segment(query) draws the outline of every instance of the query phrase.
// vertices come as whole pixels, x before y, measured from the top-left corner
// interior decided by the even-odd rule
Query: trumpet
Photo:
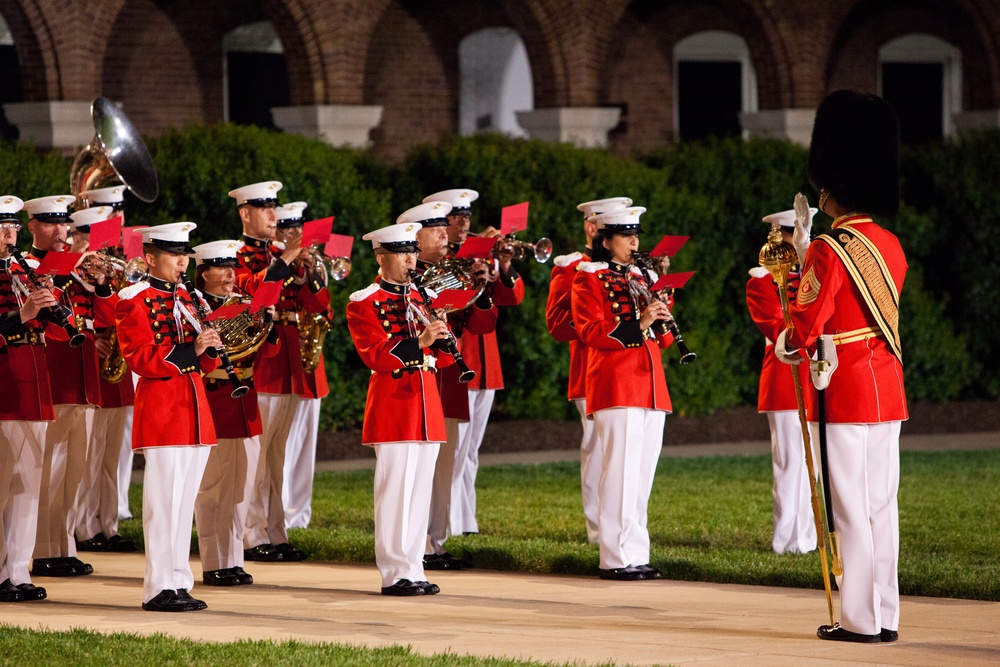
[[[351,272],[352,264],[350,258],[344,257],[327,258],[315,245],[303,249],[299,256],[299,260],[307,273],[320,275],[324,283],[331,279],[338,282],[347,278]]]
[[[69,337],[69,343],[71,347],[79,347],[84,343],[86,338],[69,320],[73,315],[72,309],[61,303],[55,306],[50,306],[42,309],[39,314],[41,318],[64,329]],[[13,245],[8,244],[7,249],[22,268],[34,290],[43,289],[43,285],[35,272],[25,260],[19,250]]]
[[[496,257],[506,252],[510,253],[513,259],[520,261],[524,260],[530,253],[538,263],[545,263],[553,254],[553,243],[546,237],[542,237],[535,243],[524,242],[516,239],[514,233],[499,237],[497,243],[493,249],[492,254]],[[470,233],[470,237],[479,235]]]
[[[453,332],[448,329],[448,338],[437,341],[453,358],[460,372],[458,380],[462,383],[467,383],[476,377],[476,372],[468,367],[458,348],[458,344]],[[433,320],[441,319],[431,306],[431,299],[425,287],[417,282],[420,277],[419,272],[410,269],[410,277],[423,302],[424,309],[414,308],[416,314],[426,327]]]
[[[675,344],[681,356],[680,364],[689,364],[696,359],[696,354],[689,350],[680,332],[675,319],[667,307],[668,319],[658,321],[653,325],[661,335],[673,334]],[[645,285],[629,278],[629,287],[634,296],[641,295],[645,300],[647,304],[658,301],[667,306],[667,302],[657,294],[653,292]],[[632,251],[633,264],[639,268],[650,287],[653,283],[651,271],[646,261],[645,253]]]
[[[235,371],[234,366],[224,347],[220,348],[208,348],[205,353],[212,358],[219,358],[233,388],[231,395],[234,398],[241,398],[249,392],[249,388],[241,382]],[[186,279],[183,284],[191,297],[195,307],[197,317],[203,327],[215,328],[205,320],[209,314],[206,307],[202,302],[196,291],[194,286],[190,279]]]

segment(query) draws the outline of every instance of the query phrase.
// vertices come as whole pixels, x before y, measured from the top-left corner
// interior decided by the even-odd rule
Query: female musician
[[[661,447],[665,414],[672,410],[659,351],[672,343],[673,335],[655,335],[650,326],[669,317],[667,305],[655,300],[648,304],[636,296],[635,286],[648,288],[639,270],[631,266],[632,252],[638,249],[642,207],[631,207],[597,216],[598,232],[593,244],[593,261],[580,264],[572,286],[572,317],[581,341],[589,348],[586,387],[587,416],[595,421],[602,446],[602,471],[598,494],[598,533],[601,578],[627,581],[661,578],[659,571],[649,566],[649,538],[647,526],[647,504]]]

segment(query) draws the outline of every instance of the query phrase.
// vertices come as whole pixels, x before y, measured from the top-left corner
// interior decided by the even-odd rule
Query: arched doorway
[[[892,40],[881,46],[879,50],[878,91],[895,109],[900,121],[901,140],[906,144],[937,140],[955,133],[953,114],[962,111],[962,89],[961,52],[959,48],[936,36],[922,33],[912,33]]]
[[[223,99],[225,120],[237,123],[272,128],[276,127],[270,111],[275,107],[286,107],[290,104],[289,81],[282,42],[269,21],[260,21],[235,28],[223,37]]]
[[[4,18],[0,14],[0,140],[11,141],[16,140],[19,135],[17,128],[8,122],[2,110],[2,104],[23,102],[20,66],[11,32]]]
[[[505,27],[484,29],[464,37],[459,44],[460,83],[459,88],[459,130],[462,135],[471,135],[482,132],[496,132],[511,136],[522,137],[528,135],[516,121],[515,112],[534,109],[534,100],[531,70],[524,42],[515,30]]]

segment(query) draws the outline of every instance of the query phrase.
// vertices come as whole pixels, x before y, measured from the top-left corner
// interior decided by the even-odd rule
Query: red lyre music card
[[[330,234],[329,239],[326,243],[323,249],[323,255],[330,258],[338,258],[336,257],[350,258],[354,240],[353,236],[337,234]]]
[[[208,315],[204,321],[209,322],[217,320],[229,320],[235,318],[250,307],[250,304],[242,303],[235,303],[222,306]]]
[[[277,303],[279,298],[283,283],[280,281],[273,281],[269,282],[263,282],[257,289],[250,305],[250,314],[256,313],[263,308],[265,309]]]
[[[325,244],[330,237],[334,220],[333,216],[315,220],[304,223],[301,240],[301,246],[304,248],[314,244]]]
[[[36,275],[42,275],[51,274],[59,276],[69,275],[83,257],[83,253],[61,252],[48,252],[35,270]]]
[[[663,289],[672,288],[676,289],[684,287],[686,283],[695,272],[691,271],[671,274],[665,274],[659,277],[651,288],[651,291],[658,291]]]
[[[501,215],[501,234],[506,235],[522,231],[527,228],[528,220],[529,201],[518,204],[509,206],[502,208]]]
[[[431,307],[435,309],[443,309],[452,310],[463,309],[475,296],[478,290],[472,289],[464,290],[456,289],[449,289],[441,292],[431,303]]]
[[[653,250],[650,252],[650,256],[657,257],[665,255],[672,258],[689,239],[689,236],[668,236],[663,237]]]
[[[498,239],[495,237],[492,238],[469,236],[455,255],[458,258],[484,259],[489,257],[492,250]]]
[[[121,227],[122,244],[125,254],[126,260],[130,260],[134,258],[142,256],[142,237],[141,230],[148,228],[145,226],[139,226],[135,227]]]
[[[99,250],[106,247],[115,247],[121,245],[122,227],[123,217],[117,216],[104,221],[95,223],[90,226],[89,248],[92,250]]]

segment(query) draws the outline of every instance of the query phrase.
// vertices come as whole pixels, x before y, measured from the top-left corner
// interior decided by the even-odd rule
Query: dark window
[[[680,140],[702,139],[711,136],[721,137],[740,136],[741,130],[738,115],[742,110],[742,81],[741,62],[732,62],[679,61],[678,66],[678,107]]]
[[[882,63],[882,79],[883,97],[893,108],[899,117],[901,138],[902,143],[916,143],[941,139],[943,135],[943,86],[944,72],[942,63]]]
[[[269,128],[275,127],[271,113],[271,108],[288,106],[290,102],[288,77],[283,54],[243,52],[228,52],[227,58],[229,118],[232,122]]]
[[[23,98],[20,69],[15,47],[11,45],[0,45],[0,105],[13,102],[22,102]],[[18,136],[17,128],[9,124],[2,110],[0,110],[0,140],[16,140]]]

